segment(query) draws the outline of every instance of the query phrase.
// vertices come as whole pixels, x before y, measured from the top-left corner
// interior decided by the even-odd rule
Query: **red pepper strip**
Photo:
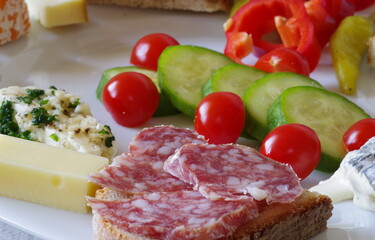
[[[328,13],[336,20],[336,26],[340,25],[339,24],[345,17],[354,15],[356,8],[355,10],[355,5],[353,4],[352,0],[328,0],[326,8]],[[360,1],[364,1],[362,0],[357,0]]]
[[[236,62],[242,64],[242,59],[249,55],[253,50],[253,44],[252,39],[247,32],[237,32],[227,36],[228,40],[224,51],[228,57],[232,59]],[[227,22],[226,24],[232,24],[228,22]]]
[[[280,16],[289,19],[285,22],[294,24],[287,24],[287,26],[292,25],[294,29],[289,29],[289,33],[296,32],[294,41],[298,43],[293,46],[294,49],[305,57],[309,63],[311,71],[313,71],[317,65],[321,54],[321,48],[316,38],[313,25],[305,9],[303,0],[252,0],[240,8],[232,17],[232,22],[226,30],[226,35],[227,41],[224,53],[230,57],[236,56],[236,49],[231,49],[229,45],[234,45],[232,42],[232,36],[241,32],[246,32],[252,36],[254,47],[260,48],[267,51],[280,47],[283,47],[285,43],[275,43],[264,40],[263,37],[276,29],[275,24],[275,17]],[[238,55],[237,59],[241,57]]]
[[[375,4],[375,0],[349,0],[354,4],[356,11],[359,11],[367,8],[374,4]]]
[[[314,26],[316,35],[320,44],[322,48],[327,44],[336,27],[336,21],[332,16],[328,14],[327,10],[326,10],[328,3],[329,0],[310,0],[305,2],[305,7],[310,18]]]

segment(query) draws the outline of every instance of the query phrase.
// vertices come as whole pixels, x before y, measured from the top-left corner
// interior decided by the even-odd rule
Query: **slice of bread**
[[[233,0],[86,0],[90,4],[115,5],[123,6],[127,7],[148,8],[168,9],[181,10],[185,10],[201,12],[212,12],[223,11],[228,12],[231,8],[233,4]]]
[[[260,212],[259,216],[237,229],[232,238],[237,240],[268,239],[276,240],[289,239],[299,240],[308,239],[327,229],[327,220],[331,217],[333,207],[330,199],[326,196],[305,190],[295,201],[286,204],[276,203],[269,205],[263,202],[259,202],[259,206]],[[100,240],[151,240],[151,239],[131,234],[114,226],[108,222],[104,221],[95,211],[93,214],[93,226],[94,232],[93,239]],[[113,200],[131,197],[130,195],[114,190],[108,188],[98,189],[96,196],[97,198],[109,200]]]

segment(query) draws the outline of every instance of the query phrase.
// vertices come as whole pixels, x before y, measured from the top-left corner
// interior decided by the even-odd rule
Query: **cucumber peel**
[[[247,88],[243,98],[246,110],[246,120],[245,131],[251,136],[261,141],[262,141],[269,131],[267,116],[269,108],[284,90],[290,87],[299,86],[311,86],[320,88],[324,88],[320,83],[308,77],[299,74],[288,72],[279,72],[275,73],[271,73],[256,81]]]
[[[354,123],[362,119],[371,117],[367,113],[355,104],[342,96],[324,89],[307,86],[290,87],[283,92],[270,108],[268,116],[269,128],[272,129],[278,126],[289,123],[297,123],[305,125],[313,129],[317,134],[321,142],[322,154],[320,162],[316,169],[322,171],[331,173],[337,170],[343,158],[347,154],[342,138],[346,130]]]
[[[211,77],[204,85],[202,89],[202,95],[205,96],[211,93],[221,91],[226,91],[231,92],[237,94],[241,99],[244,95],[246,89],[256,80],[261,78],[267,74],[266,72],[250,66],[239,64],[229,64],[217,70]]]
[[[168,47],[161,54],[158,61],[158,79],[161,89],[166,92],[175,107],[188,116],[194,117],[196,108],[201,100],[202,99],[201,90],[204,84],[217,69],[229,64],[234,63],[230,58],[221,53],[202,47],[187,45],[177,45]]]
[[[161,90],[158,84],[158,78],[157,72],[143,68],[134,66],[128,66],[124,67],[117,67],[108,69],[103,72],[100,80],[98,85],[96,89],[96,96],[99,101],[102,101],[102,92],[105,86],[111,79],[111,78],[120,73],[125,72],[136,72],[144,74],[150,78],[155,84],[158,89],[160,95],[158,108],[157,109],[153,116],[156,117],[166,116],[173,115],[179,113],[179,112],[172,104],[168,97]]]

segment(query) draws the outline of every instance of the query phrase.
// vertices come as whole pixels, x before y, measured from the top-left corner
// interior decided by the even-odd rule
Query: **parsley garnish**
[[[75,109],[80,103],[80,99],[75,99],[73,103],[70,102],[68,106],[68,108],[72,108]]]
[[[105,146],[109,148],[113,146],[112,142],[115,141],[115,137],[113,136],[106,138],[105,141]]]
[[[45,91],[40,89],[26,89],[27,94],[28,94],[27,96],[23,96],[17,97],[17,99],[27,104],[31,104],[31,102],[35,99],[39,99],[39,97],[45,94]]]
[[[31,112],[31,113],[33,116],[32,121],[32,125],[38,126],[47,125],[56,120],[56,115],[49,115],[47,111],[47,110],[42,107],[38,107],[40,108],[34,108]]]
[[[4,101],[1,106],[0,109],[0,133],[28,140],[32,140],[31,136],[30,135],[30,131],[26,130],[27,131],[20,131],[18,124],[13,120],[14,109],[13,108],[13,103],[10,101]]]

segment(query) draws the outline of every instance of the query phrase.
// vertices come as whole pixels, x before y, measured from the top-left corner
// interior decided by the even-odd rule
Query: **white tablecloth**
[[[0,240],[42,240],[29,234],[21,230],[10,225],[0,221]]]

